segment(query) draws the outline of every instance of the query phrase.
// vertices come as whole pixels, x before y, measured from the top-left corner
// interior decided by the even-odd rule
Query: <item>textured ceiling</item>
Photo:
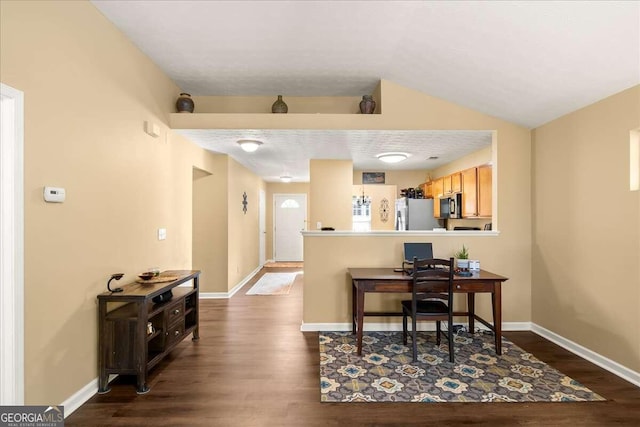
[[[293,181],[303,182],[309,180],[309,168],[308,159],[352,159],[355,169],[372,171],[389,170],[406,170],[433,169],[463,156],[491,145],[492,131],[417,131],[313,130],[218,130],[214,132],[207,130],[176,130],[180,133],[210,151],[228,154],[250,170],[259,171],[259,175],[267,181],[276,181],[283,175],[293,176]],[[384,164],[374,156],[383,152],[403,152],[412,154],[407,160],[396,164]],[[258,139],[264,143],[255,153],[244,153],[236,141],[247,138]]]
[[[194,95],[213,95],[358,96],[372,92],[380,79],[386,79],[416,90],[531,128],[640,83],[640,2],[554,1],[456,1],[140,1],[107,1],[93,0],[93,4],[162,69],[181,89]],[[355,156],[374,145],[387,152],[383,142],[392,137],[387,133],[376,142],[343,132],[336,132],[340,140],[351,144],[340,148],[343,154]],[[323,139],[323,146],[337,144],[310,131],[290,137],[291,149],[300,153],[299,161],[309,160],[311,153],[299,151],[299,140]],[[223,145],[227,135],[208,134],[193,142],[214,147]],[[257,158],[238,154],[235,158],[247,166]],[[404,143],[414,148],[419,135]],[[370,167],[354,157],[354,164],[361,168]],[[258,168],[251,168],[262,177],[268,172]],[[258,151],[267,156],[267,144]],[[356,150],[357,140],[366,145]]]

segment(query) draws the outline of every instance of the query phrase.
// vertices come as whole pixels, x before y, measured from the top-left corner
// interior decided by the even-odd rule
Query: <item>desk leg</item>
[[[357,353],[360,357],[362,354],[362,345],[363,329],[364,307],[364,297],[365,293],[363,287],[358,287],[357,292]]]
[[[501,334],[502,330],[501,325],[501,283],[497,281],[494,284],[494,291],[492,294],[492,306],[493,312],[494,322],[495,344],[496,354],[501,355]]]
[[[475,293],[470,292],[467,293],[468,315],[468,322],[469,332],[474,335],[475,331]]]
[[[357,285],[355,280],[352,280],[352,309],[351,313],[352,327],[352,334],[355,334],[357,331],[356,319],[357,313]]]

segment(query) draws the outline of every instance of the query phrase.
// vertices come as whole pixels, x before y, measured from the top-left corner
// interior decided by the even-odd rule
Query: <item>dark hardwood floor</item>
[[[530,332],[508,332],[504,334],[508,339],[606,398],[606,402],[552,403],[395,403],[321,403],[319,389],[319,365],[317,333],[300,333],[302,313],[302,280],[297,280],[290,294],[285,296],[249,296],[243,295],[265,270],[229,300],[201,300],[200,340],[195,343],[188,339],[182,342],[171,355],[151,372],[149,383],[151,390],[147,395],[136,395],[134,377],[119,377],[112,384],[112,391],[104,395],[96,395],[66,419],[65,426],[403,426],[450,425],[495,426],[507,425],[574,426],[640,426],[640,388],[633,385]],[[295,271],[295,268],[269,268],[268,271]]]

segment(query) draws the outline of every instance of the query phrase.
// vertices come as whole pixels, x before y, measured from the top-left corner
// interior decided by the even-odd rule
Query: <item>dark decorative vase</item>
[[[194,102],[191,98],[190,94],[186,93],[181,93],[176,102],[176,108],[179,113],[193,113],[194,109]]]
[[[361,114],[373,114],[375,110],[376,106],[376,103],[370,95],[364,95],[359,105]]]
[[[272,113],[286,113],[288,112],[288,108],[287,104],[283,101],[282,96],[283,95],[278,95],[277,100],[273,103],[272,108]]]

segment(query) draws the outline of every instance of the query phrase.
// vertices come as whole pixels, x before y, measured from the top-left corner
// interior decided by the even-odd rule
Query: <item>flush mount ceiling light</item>
[[[284,176],[280,176],[280,179],[283,183],[287,183],[291,182],[292,178],[291,176],[287,175],[282,175]]]
[[[406,153],[398,152],[389,152],[387,153],[382,153],[375,156],[380,160],[386,163],[395,163],[400,162],[407,159],[410,156]]]
[[[255,152],[259,147],[259,146],[263,144],[261,141],[248,139],[244,139],[236,141],[245,152]]]

